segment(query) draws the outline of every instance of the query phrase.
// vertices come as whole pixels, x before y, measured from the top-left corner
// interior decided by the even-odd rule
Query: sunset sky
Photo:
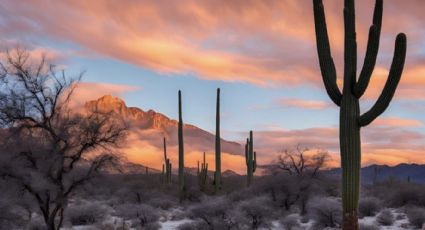
[[[184,121],[214,133],[215,103],[215,89],[220,86],[222,101],[222,137],[227,140],[242,142],[250,129],[254,130],[257,147],[262,151],[263,162],[272,160],[284,148],[299,144],[311,147],[330,150],[334,159],[338,159],[338,133],[339,111],[326,94],[321,78],[316,50],[312,0],[258,1],[241,0],[229,1],[214,0],[148,1],[122,0],[85,1],[81,0],[57,1],[40,0],[14,1],[0,0],[0,45],[3,50],[20,44],[30,49],[36,54],[46,52],[48,56],[65,67],[70,75],[85,71],[80,98],[85,100],[94,99],[106,94],[112,94],[123,98],[129,106],[135,106],[146,110],[151,109],[177,119],[177,92],[180,88],[183,93]],[[396,35],[400,32],[406,33],[408,41],[406,66],[398,90],[388,110],[371,125],[362,129],[363,164],[379,163],[394,164],[402,162],[413,163],[425,163],[425,5],[424,0],[392,0],[384,2],[383,26],[378,61],[368,90],[361,102],[363,112],[371,106],[379,95],[387,77],[392,57]],[[339,77],[342,77],[343,33],[342,1],[324,0],[332,50]],[[371,23],[374,0],[357,0],[356,7],[359,69],[363,63],[368,30]]]

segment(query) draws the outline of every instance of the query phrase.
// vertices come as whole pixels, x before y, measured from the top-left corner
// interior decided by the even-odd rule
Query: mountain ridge
[[[85,109],[95,109],[101,112],[114,112],[122,116],[125,122],[129,124],[128,136],[124,148],[119,150],[125,153],[129,161],[145,165],[151,168],[161,169],[163,161],[163,138],[166,138],[167,149],[169,156],[173,163],[173,166],[177,164],[178,159],[177,155],[178,149],[178,121],[170,118],[163,114],[155,111],[151,109],[146,111],[136,107],[128,107],[124,101],[117,97],[109,95],[105,95],[97,99],[89,101],[84,104]],[[215,151],[215,134],[209,132],[191,124],[183,124],[185,156],[185,161],[190,162],[195,162],[201,159],[203,151],[211,156]],[[222,153],[222,157],[233,155],[243,157],[244,150],[241,144],[232,141],[228,141],[222,138],[221,141]],[[210,121],[215,123],[215,120]]]
[[[375,176],[375,169],[377,170],[376,179],[377,182],[383,182],[391,180],[407,181],[408,176],[410,181],[410,182],[421,183],[425,183],[425,164],[407,163],[401,163],[393,166],[373,164],[361,168],[361,180],[363,184],[372,184],[374,180]],[[339,176],[341,172],[341,168],[335,168],[324,171],[326,174],[334,176]]]

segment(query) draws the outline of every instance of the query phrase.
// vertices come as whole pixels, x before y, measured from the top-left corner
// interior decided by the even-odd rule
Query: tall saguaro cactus
[[[184,169],[184,155],[183,130],[182,109],[181,95],[181,91],[179,89],[178,94],[178,106],[179,112],[178,133],[178,141],[179,167],[178,171],[179,189],[179,198],[181,202],[184,199],[185,193]]]
[[[198,160],[198,169],[197,173],[198,177],[198,182],[200,187],[202,191],[205,190],[207,184],[208,176],[208,163],[206,163],[206,159],[205,152],[203,152],[203,161],[201,164],[201,168]]]
[[[218,88],[217,91],[216,112],[216,125],[215,146],[215,156],[216,170],[214,176],[215,193],[216,192],[218,192],[221,188],[221,148],[220,127],[220,88]]]
[[[322,0],[313,0],[314,15],[316,36],[317,49],[322,77],[327,92],[333,102],[340,107],[340,148],[342,172],[343,227],[344,230],[358,229],[358,223],[357,214],[359,195],[359,180],[361,157],[360,128],[369,124],[385,111],[394,95],[397,86],[400,80],[404,65],[406,53],[406,38],[405,34],[401,33],[397,35],[394,54],[388,78],[385,84],[384,88],[379,97],[371,109],[360,116],[359,100],[367,88],[375,65],[379,46],[382,20],[383,0],[376,0],[373,18],[373,23],[370,28],[365,58],[363,66],[358,79],[356,71],[357,63],[357,50],[355,24],[355,0],[344,0],[344,23],[345,33],[344,46],[345,50],[344,55],[344,80],[342,94],[338,87],[337,82],[336,69],[331,54],[323,4]]]
[[[164,184],[168,184],[171,183],[171,176],[172,166],[169,158],[167,158],[166,140],[164,136],[163,140],[164,158],[163,171],[162,169],[163,182]]]
[[[256,152],[254,152],[253,147],[253,133],[251,130],[250,133],[249,138],[247,138],[247,142],[245,146],[245,154],[247,169],[247,185],[248,187],[251,185],[253,177],[253,175],[256,170],[256,165],[257,167],[256,160]]]

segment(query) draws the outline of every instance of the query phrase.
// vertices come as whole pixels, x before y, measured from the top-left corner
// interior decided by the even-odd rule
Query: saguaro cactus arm
[[[406,54],[406,34],[400,33],[396,38],[394,54],[392,63],[388,77],[386,83],[382,92],[378,99],[371,109],[359,117],[359,126],[365,126],[369,124],[385,111],[393,97],[398,84],[400,80],[404,65]]]
[[[342,95],[338,87],[337,83],[337,79],[335,65],[331,53],[324,11],[322,0],[313,0],[314,8],[315,29],[316,33],[317,50],[319,58],[320,67],[324,84],[327,92],[331,99],[335,104],[339,106],[341,102]]]
[[[370,27],[366,52],[363,67],[360,74],[359,79],[354,89],[354,93],[357,98],[360,98],[365,92],[370,81],[371,76],[376,63],[377,56],[379,48],[381,30],[383,9],[383,0],[377,0],[375,4],[373,19],[373,23]]]

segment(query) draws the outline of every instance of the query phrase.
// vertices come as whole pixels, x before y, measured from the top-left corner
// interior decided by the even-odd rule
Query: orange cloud
[[[123,0],[118,3],[113,1],[83,1],[79,0],[65,1],[34,0],[29,2],[12,1],[2,4],[0,15],[4,22],[0,27],[0,33],[8,35],[19,34],[52,37],[72,42],[81,46],[86,54],[107,56],[167,74],[188,73],[203,79],[244,82],[264,86],[311,85],[322,86],[316,51],[311,1],[288,0],[284,1],[273,0],[265,2],[252,0],[244,1],[204,1],[188,0],[167,2],[159,1],[139,1]],[[416,61],[424,55],[419,52],[424,35],[417,32],[417,28],[423,28],[423,15],[419,9],[423,8],[425,2],[414,0],[410,1],[394,0],[385,3],[383,28],[378,66],[389,66],[396,33],[403,31],[407,33],[409,40],[407,65],[411,68],[421,68],[421,63]],[[339,1],[324,1],[333,55],[336,62],[340,80],[342,75],[343,57],[343,3]],[[359,56],[359,63],[362,63],[369,27],[372,21],[373,1],[359,0],[357,4],[357,17]],[[423,98],[425,94],[416,89],[413,93],[404,84],[402,79],[400,95],[412,95]],[[378,84],[372,83],[370,92],[377,95],[380,83],[385,82],[379,78]],[[420,86],[425,84],[422,80]]]
[[[121,150],[129,161],[141,164],[152,168],[161,169],[164,162],[162,139],[163,135],[167,136],[167,156],[172,162],[173,169],[177,169],[178,161],[178,148],[176,139],[177,135],[173,128],[166,133],[160,130],[154,129],[136,130],[138,129],[130,129],[129,136],[123,149]],[[184,130],[185,136],[185,152],[184,156],[185,162],[185,167],[197,168],[197,160],[202,161],[202,152],[206,151],[206,160],[210,170],[215,170],[215,154],[213,150],[213,140],[208,140],[201,134],[197,134],[195,129],[191,129],[187,126]],[[241,149],[236,145],[237,149],[229,145],[228,142],[222,142],[222,167],[223,171],[228,169],[239,173],[243,173],[246,171],[245,156],[240,153]],[[196,137],[201,136],[201,139]]]
[[[424,153],[425,145],[425,135],[418,132],[405,129],[406,127],[419,125],[419,122],[397,118],[390,119],[384,119],[375,126],[368,127],[362,130],[362,165],[367,165],[372,163],[376,163],[392,165],[398,164],[401,162],[415,162],[421,164],[425,164],[425,158],[422,157]],[[340,167],[339,144],[339,132],[337,128],[308,128],[310,129],[294,130],[260,131],[255,132],[255,136],[256,150],[261,158],[259,161],[264,164],[276,160],[278,155],[283,153],[283,149],[291,149],[298,145],[308,147],[313,150],[319,149],[322,150],[329,150],[331,157],[328,167]],[[394,125],[394,121],[398,121],[399,124]]]

